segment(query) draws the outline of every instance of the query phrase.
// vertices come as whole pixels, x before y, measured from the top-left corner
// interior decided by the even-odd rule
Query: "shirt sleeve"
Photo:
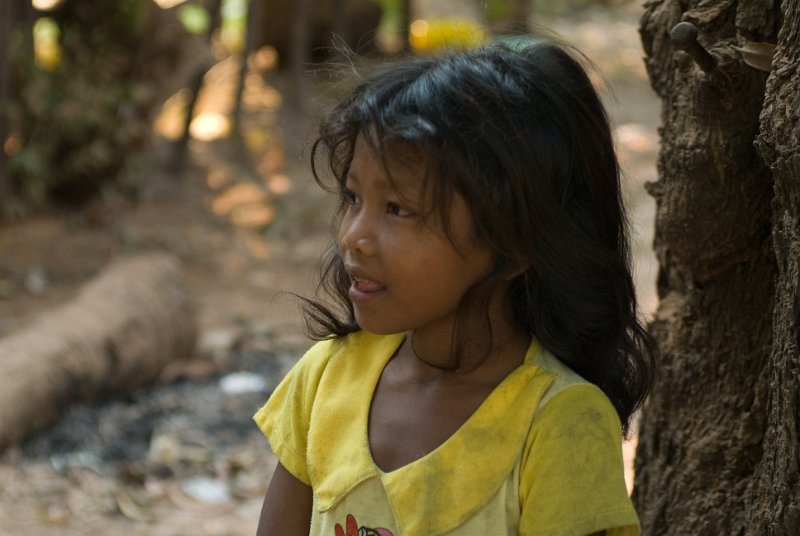
[[[584,535],[605,530],[608,535],[631,536],[639,535],[639,521],[625,486],[621,444],[621,425],[614,407],[601,390],[592,384],[580,384],[567,387],[547,402],[534,419],[523,455],[520,475],[521,535]]]
[[[267,402],[254,416],[254,420],[269,441],[271,447],[281,464],[290,473],[303,483],[310,485],[307,461],[307,444],[311,415],[319,382],[332,352],[331,346],[335,341],[327,340],[316,344],[298,361],[274,391]]]

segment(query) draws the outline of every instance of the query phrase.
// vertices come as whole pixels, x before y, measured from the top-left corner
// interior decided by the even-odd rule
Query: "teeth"
[[[370,292],[382,289],[383,288],[382,284],[372,280],[354,277],[352,279],[355,288],[365,292]]]

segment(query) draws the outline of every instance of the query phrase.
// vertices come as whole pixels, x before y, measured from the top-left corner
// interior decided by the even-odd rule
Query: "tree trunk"
[[[761,117],[761,130],[757,143],[760,152],[772,171],[775,195],[772,205],[772,234],[778,270],[771,350],[768,366],[760,379],[768,388],[766,429],[763,442],[763,454],[748,491],[746,513],[749,531],[754,534],[800,535],[800,388],[798,374],[800,370],[800,72],[800,0],[784,1],[781,9],[783,25],[778,36],[778,42]]]
[[[232,124],[232,134],[236,139],[241,139],[241,125],[242,103],[246,80],[249,69],[248,61],[251,53],[255,51],[255,44],[259,37],[259,30],[256,22],[261,16],[261,12],[265,0],[249,0],[247,9],[244,47],[240,54],[241,62],[239,68],[234,98],[233,108],[231,112]]]
[[[530,32],[529,22],[530,10],[530,4],[533,0],[507,0],[509,5],[509,10],[508,17],[503,21],[494,27],[494,31],[499,34],[518,35],[524,35]]]
[[[32,10],[30,2],[22,0],[2,0],[0,4],[0,220],[3,215],[3,203],[12,192],[12,188],[10,174],[7,168],[7,157],[5,145],[7,138],[12,132],[10,122],[10,107],[13,101],[19,97],[13,75],[14,67],[19,64],[33,61],[32,38]]]
[[[308,95],[307,64],[310,58],[309,33],[310,28],[311,4],[310,0],[296,0],[291,22],[293,28],[292,37],[292,45],[290,59],[290,69],[292,81],[292,89],[288,101],[293,108],[301,112],[305,111],[307,105]]]
[[[194,117],[194,113],[204,81],[204,77],[213,66],[213,62],[209,61],[199,65],[192,74],[190,81],[190,99],[186,107],[182,134],[173,147],[169,168],[176,177],[180,177],[184,166],[189,142],[191,137],[190,127]],[[208,10],[210,20],[205,37],[211,47],[214,34],[221,24],[222,18],[222,0],[212,0]],[[246,65],[246,54],[244,60]]]
[[[6,169],[6,152],[4,146],[9,133],[7,109],[10,103],[11,87],[11,69],[12,59],[10,51],[11,39],[13,24],[16,18],[14,9],[15,3],[11,1],[0,2],[0,205],[10,191],[9,176]],[[0,206],[0,216],[2,216],[2,206]]]
[[[400,0],[399,5],[401,26],[400,30],[400,34],[402,46],[402,50],[407,53],[411,51],[410,40],[410,28],[413,17],[413,8],[411,0]]]
[[[641,29],[651,83],[663,101],[659,180],[648,189],[658,202],[655,247],[660,264],[658,288],[661,301],[652,326],[663,360],[660,377],[642,416],[634,493],[645,534],[797,534],[798,458],[798,282],[798,185],[797,132],[791,132],[791,113],[797,126],[799,88],[796,80],[798,24],[797,0],[785,2],[783,19],[769,0],[730,0],[723,2],[659,0],[646,3]],[[683,20],[697,26],[700,44],[711,51],[717,66],[704,73],[690,56],[676,50],[669,38],[670,29]],[[766,74],[744,63],[734,46],[742,47],[748,42],[775,42],[780,20],[784,21],[775,65],[785,68],[773,70],[765,103]],[[754,145],[761,126],[760,151],[772,169],[765,166]]]
[[[195,348],[196,327],[191,303],[174,260],[164,255],[147,255],[115,264],[84,288],[74,300],[42,317],[19,332],[0,340],[0,451],[56,421],[71,402],[96,402],[111,394],[129,392],[154,382],[170,361],[192,357]]]
[[[377,44],[375,39],[383,14],[382,2],[378,0],[266,0],[262,13],[254,23],[260,30],[258,39],[254,41],[256,48],[266,45],[273,46],[278,53],[278,67],[291,73],[292,65],[296,58],[295,49],[298,38],[304,41],[305,52],[300,51],[304,62],[321,63],[344,52],[344,56],[350,56],[349,49],[361,55],[366,55],[375,51]],[[296,35],[298,24],[306,25],[299,30],[306,33],[304,38]]]

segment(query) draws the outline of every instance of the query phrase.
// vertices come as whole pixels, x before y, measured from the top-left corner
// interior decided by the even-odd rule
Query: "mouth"
[[[386,288],[380,283],[369,279],[351,276],[351,288],[353,288],[360,292],[368,293],[373,292],[377,292]]]
[[[351,280],[351,284],[348,290],[348,294],[353,303],[364,304],[376,299],[378,295],[386,289],[385,285],[367,276],[359,270],[347,267],[347,272]]]

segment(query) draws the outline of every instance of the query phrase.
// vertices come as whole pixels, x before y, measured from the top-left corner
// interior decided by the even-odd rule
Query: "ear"
[[[533,263],[530,259],[524,259],[520,258],[514,259],[503,257],[497,260],[495,268],[495,273],[499,275],[501,280],[509,283],[526,272],[532,267]]]
[[[514,270],[509,272],[505,277],[504,275],[504,281],[510,282],[527,272],[531,265],[529,265]]]

